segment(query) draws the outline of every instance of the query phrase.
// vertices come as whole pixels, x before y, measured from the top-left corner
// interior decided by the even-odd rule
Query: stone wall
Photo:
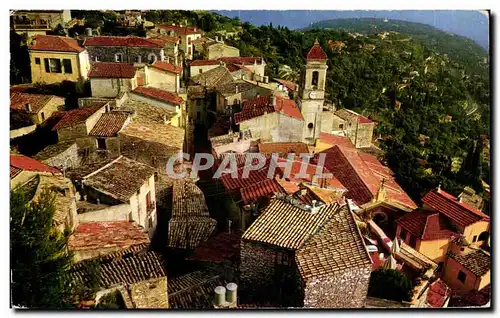
[[[39,124],[43,123],[46,120],[56,111],[63,109],[64,109],[65,101],[64,97],[53,96],[47,103],[37,114],[34,123]]]
[[[157,60],[161,60],[161,56],[163,56],[163,48],[137,47],[113,46],[87,46],[87,51],[89,52],[90,60],[95,63],[97,57],[99,62],[115,62],[115,54],[121,53],[123,57],[122,62],[127,63],[136,63],[136,58],[140,57],[142,63],[148,63],[148,57],[151,53],[156,55]]]
[[[314,279],[310,280],[304,284],[304,307],[313,308],[362,308],[366,299],[371,271],[371,265],[361,268],[349,268],[336,273],[332,276],[328,276],[324,278]]]
[[[18,129],[10,130],[10,139],[12,139],[26,135],[31,133],[35,131],[37,126],[38,125],[32,125],[30,126],[26,126]]]
[[[302,132],[304,121],[284,115],[279,114],[278,119],[278,123],[276,127],[271,131],[272,140],[275,142],[294,142],[301,141],[302,137]]]
[[[69,140],[74,140],[78,138],[86,137],[88,133],[85,123],[81,123],[70,127],[68,127],[57,129],[58,139],[59,143],[60,141]]]
[[[252,134],[252,137],[256,139],[260,138],[264,141],[272,141],[272,137],[278,133],[274,132],[272,136],[271,131],[274,130],[279,129],[278,124],[278,113],[274,112],[273,113],[269,113],[240,123],[240,131],[250,129]]]
[[[101,210],[93,211],[86,212],[78,214],[78,223],[95,222],[100,222],[121,221],[125,221],[129,220],[129,216],[131,212],[131,208],[129,204],[122,204],[118,205],[110,206],[109,207]]]
[[[170,92],[177,93],[180,86],[180,75],[169,72],[159,70],[153,67],[147,67],[146,72],[147,82],[148,86],[166,90]]]
[[[372,122],[373,123],[360,124],[358,125],[357,134],[355,128],[352,130],[348,130],[348,135],[353,144],[355,143],[356,148],[364,148],[371,147],[372,143],[373,135],[374,123]]]
[[[90,80],[92,95],[92,97],[117,98],[122,92],[127,92],[136,88],[137,86],[137,78],[92,78]]]
[[[52,167],[60,168],[64,167],[68,168],[69,167],[75,168],[79,166],[80,162],[78,154],[78,148],[75,142],[64,151],[48,159],[42,160],[42,162]]]

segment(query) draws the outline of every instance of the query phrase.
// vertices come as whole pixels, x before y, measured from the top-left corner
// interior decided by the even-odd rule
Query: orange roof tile
[[[136,87],[132,92],[143,96],[155,99],[160,101],[167,102],[172,104],[179,105],[183,103],[184,102],[183,98],[178,96],[178,95],[165,90],[149,87]]]
[[[79,45],[76,39],[68,37],[48,35],[36,35],[29,46],[30,50],[48,51],[67,52],[72,52],[77,53],[81,52],[85,50],[85,48]]]
[[[133,64],[114,62],[96,62],[92,64],[91,69],[88,76],[91,78],[132,78],[136,75],[136,70]]]
[[[58,122],[52,129],[54,131],[58,129],[69,127],[83,122],[107,104],[107,102],[99,102],[91,105],[80,108],[74,109],[66,112],[63,116]]]
[[[152,67],[165,71],[177,74],[181,74],[182,70],[182,67],[180,66],[176,66],[172,64],[165,62],[159,61],[157,61],[151,65]]]

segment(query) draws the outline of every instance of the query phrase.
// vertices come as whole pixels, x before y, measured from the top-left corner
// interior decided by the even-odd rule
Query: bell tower
[[[302,136],[303,142],[310,144],[314,144],[319,137],[321,129],[321,115],[323,110],[327,67],[327,56],[319,44],[318,40],[316,39],[313,46],[308,53],[306,57],[306,63],[302,70],[299,91],[298,103],[304,120],[304,124]]]

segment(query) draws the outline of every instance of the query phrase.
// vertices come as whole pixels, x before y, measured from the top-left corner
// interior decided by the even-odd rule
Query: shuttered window
[[[64,73],[72,74],[72,67],[71,60],[69,59],[63,59]]]

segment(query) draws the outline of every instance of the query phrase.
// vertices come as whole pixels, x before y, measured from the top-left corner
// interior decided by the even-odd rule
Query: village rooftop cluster
[[[147,36],[101,36],[99,27],[73,37],[45,35],[60,24],[65,30],[86,21],[72,18],[70,10],[14,11],[10,29],[25,36],[29,51],[31,83],[10,86],[10,188],[31,188],[35,201],[46,187],[56,192],[56,211],[53,222],[58,230],[70,229],[68,248],[75,255],[70,273],[75,285],[90,285],[89,264],[99,264],[96,292],[78,306],[92,309],[109,293],[119,293],[125,308],[216,309],[239,308],[432,308],[488,305],[490,300],[490,218],[482,212],[482,198],[468,187],[456,198],[440,186],[428,192],[419,207],[399,185],[392,171],[378,159],[382,157],[374,133],[375,121],[356,112],[325,103],[327,56],[316,39],[306,56],[299,83],[266,76],[266,62],[262,56],[240,56],[240,50],[225,43],[227,39],[238,40],[241,31],[206,33],[196,26],[170,22],[156,25],[144,19],[144,11],[115,12],[117,26],[147,25]],[[370,277],[377,269],[393,269],[407,276],[414,284],[410,302],[368,297]],[[70,103],[62,96],[34,90],[38,87],[56,87],[88,82],[90,94]]]

